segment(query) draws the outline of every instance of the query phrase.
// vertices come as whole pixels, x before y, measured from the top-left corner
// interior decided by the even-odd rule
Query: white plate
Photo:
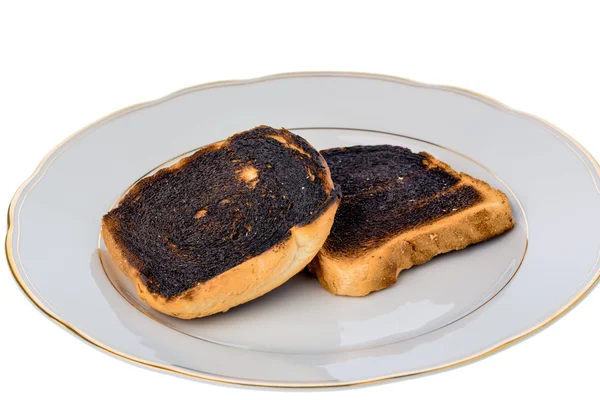
[[[11,269],[26,295],[48,316],[88,342],[112,354],[151,367],[208,380],[260,386],[293,387],[321,387],[349,385],[436,371],[480,358],[542,328],[563,314],[590,290],[598,278],[600,241],[595,228],[600,222],[599,166],[581,146],[554,126],[482,96],[460,89],[423,84],[387,76],[331,72],[285,74],[244,81],[220,82],[186,89],[158,100],[120,110],[80,131],[53,150],[16,194],[10,206],[6,248]],[[287,128],[303,136],[318,149],[359,144],[397,144],[428,153],[506,192],[511,202],[517,227],[503,236],[461,251],[441,256],[424,265],[401,273],[398,285],[364,298],[335,297],[322,289],[314,278],[303,273],[269,294],[224,314],[186,322],[157,313],[140,301],[128,280],[115,268],[99,237],[100,219],[135,181],[197,148],[259,124]]]

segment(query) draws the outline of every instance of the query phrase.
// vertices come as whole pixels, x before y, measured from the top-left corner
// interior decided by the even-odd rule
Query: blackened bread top
[[[437,163],[432,163],[433,157],[426,153],[414,153],[406,148],[388,145],[378,145],[328,149],[321,152],[329,167],[333,181],[341,187],[344,194],[330,234],[323,248],[330,253],[352,254],[362,250],[376,247],[401,233],[459,212],[478,203],[482,197],[475,187],[461,184],[461,177],[449,168],[443,168]]]
[[[340,197],[339,189],[333,188],[326,164],[320,154],[303,139],[284,129],[278,130],[263,125],[251,130],[236,134],[225,141],[205,147],[174,165],[142,180],[133,187],[116,208],[104,216],[104,223],[125,253],[125,257],[139,272],[150,292],[169,298],[176,296],[200,283],[205,282],[274,247],[289,237],[291,227],[312,223],[333,201]]]

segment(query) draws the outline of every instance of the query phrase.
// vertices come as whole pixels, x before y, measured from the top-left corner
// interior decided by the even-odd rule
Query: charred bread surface
[[[458,173],[449,166],[426,153],[415,153],[400,146],[380,145],[329,149],[321,151],[329,166],[334,182],[340,185],[344,196],[339,208],[329,237],[310,267],[327,290],[335,294],[351,296],[361,296],[393,285],[401,271],[429,260],[436,255],[465,247],[501,234],[514,226],[510,205],[505,194],[484,182],[463,173]]]
[[[102,218],[102,236],[115,263],[135,283],[139,295],[155,309],[180,318],[194,318],[225,311],[274,289],[302,269],[317,252],[328,235],[340,198],[340,189],[334,186],[326,163],[320,154],[302,138],[284,129],[260,126],[203,148],[173,165],[141,180],[126,195],[117,206]]]

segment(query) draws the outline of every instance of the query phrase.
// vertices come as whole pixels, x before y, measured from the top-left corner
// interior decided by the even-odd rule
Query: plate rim
[[[41,160],[32,174],[21,184],[12,197],[8,208],[7,229],[5,244],[5,251],[9,268],[13,277],[21,290],[37,309],[60,326],[94,347],[129,362],[154,369],[214,383],[270,388],[320,388],[345,387],[379,383],[396,379],[437,372],[460,366],[479,360],[502,350],[535,334],[549,326],[566,314],[584,299],[600,281],[600,268],[592,276],[581,291],[572,299],[554,314],[530,328],[485,350],[460,360],[423,370],[352,382],[337,382],[317,384],[293,384],[264,381],[253,381],[222,377],[216,377],[156,363],[134,357],[113,349],[74,327],[54,313],[39,300],[27,286],[18,270],[12,249],[15,221],[14,212],[21,195],[30,182],[37,177],[46,162],[68,142],[93,126],[124,112],[164,101],[189,91],[193,91],[201,88],[225,86],[229,84],[245,84],[301,76],[321,76],[325,75],[340,76],[353,76],[366,79],[383,79],[414,86],[461,93],[477,100],[484,100],[513,113],[531,118],[553,129],[574,146],[585,156],[598,175],[600,175],[600,165],[588,150],[567,133],[553,124],[535,115],[511,107],[486,95],[456,86],[432,84],[385,74],[345,71],[303,71],[272,74],[248,79],[224,80],[209,82],[184,88],[152,100],[138,103],[119,109],[96,120],[78,130],[53,147]]]

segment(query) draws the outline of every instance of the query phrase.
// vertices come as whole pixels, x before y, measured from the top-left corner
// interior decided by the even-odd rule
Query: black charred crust
[[[437,167],[430,166],[427,153],[414,153],[406,148],[388,145],[358,146],[325,150],[321,152],[327,162],[334,182],[340,185],[344,195],[335,217],[333,227],[324,247],[329,251],[349,254],[365,249],[372,248],[405,231],[429,223],[467,208],[481,200],[481,194],[473,187],[459,185],[460,177]]]
[[[118,206],[104,217],[115,239],[125,251],[125,256],[132,265],[138,269],[149,290],[166,298],[172,298],[202,282],[207,281],[285,241],[290,235],[290,228],[311,223],[341,196],[338,187],[328,194],[325,188],[326,165],[318,152],[303,139],[283,129],[279,130],[263,126],[231,136],[221,147],[207,146],[186,159],[183,166],[174,170],[164,169],[138,183],[125,197]],[[248,167],[253,168],[257,177],[248,181],[241,179],[241,171]],[[289,145],[269,136],[283,138]]]

